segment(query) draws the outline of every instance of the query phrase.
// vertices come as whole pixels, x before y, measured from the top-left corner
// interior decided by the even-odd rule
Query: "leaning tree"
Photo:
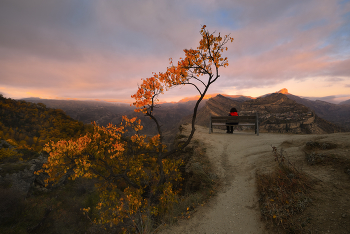
[[[142,112],[155,122],[158,134],[152,138],[138,133],[142,128],[141,121],[136,118],[130,119],[124,116],[121,124],[117,126],[110,124],[106,127],[95,125],[93,131],[75,140],[63,140],[56,142],[51,142],[45,146],[44,150],[49,153],[48,161],[38,173],[44,172],[49,175],[46,183],[55,183],[68,174],[70,179],[81,177],[98,179],[97,186],[101,198],[97,205],[100,215],[96,222],[103,223],[117,224],[127,219],[131,220],[139,230],[143,227],[139,224],[152,215],[166,212],[167,207],[174,202],[176,191],[172,186],[175,181],[181,180],[181,175],[178,168],[183,164],[182,160],[172,156],[189,144],[195,132],[195,122],[199,105],[207,93],[210,86],[220,77],[218,68],[228,66],[227,57],[223,57],[222,53],[227,50],[226,44],[234,40],[228,35],[221,37],[220,33],[216,36],[208,31],[205,25],[201,28],[200,33],[202,37],[196,49],[184,49],[185,55],[175,65],[170,58],[170,65],[165,72],[153,73],[152,77],[143,79],[136,93],[132,96],[135,100],[134,104],[136,112]],[[161,94],[171,88],[182,85],[191,85],[198,91],[200,96],[194,107],[192,118],[191,132],[186,141],[168,152],[164,143],[161,126],[153,113]],[[84,210],[89,213],[89,207]],[[131,129],[133,133],[130,137]]]

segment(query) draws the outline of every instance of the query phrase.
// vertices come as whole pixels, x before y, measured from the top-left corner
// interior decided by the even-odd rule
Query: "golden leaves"
[[[160,134],[147,139],[147,137],[136,133],[130,136],[127,135],[131,129],[137,131],[142,129],[141,121],[136,118],[130,118],[123,116],[121,124],[118,126],[110,124],[106,127],[100,126],[93,124],[93,131],[75,140],[63,140],[56,142],[51,142],[45,146],[45,151],[49,153],[49,157],[47,162],[40,171],[36,172],[36,174],[43,172],[48,173],[50,177],[46,182],[53,183],[59,181],[62,176],[69,172],[73,172],[69,178],[73,180],[79,177],[92,178],[101,178],[97,184],[100,195],[100,201],[96,208],[101,212],[99,222],[116,224],[122,221],[124,217],[129,217],[139,211],[147,208],[148,200],[142,197],[145,188],[148,187],[153,191],[157,190],[160,172],[157,162],[157,151],[161,150],[165,150],[165,146],[160,148]],[[167,177],[178,181],[181,177],[179,171],[177,162],[173,160],[168,159],[164,161]],[[157,215],[161,205],[152,206],[153,214]],[[170,187],[166,187],[167,191],[166,194],[176,194]],[[89,208],[85,208],[84,212],[89,212]],[[128,179],[124,180],[124,176]]]

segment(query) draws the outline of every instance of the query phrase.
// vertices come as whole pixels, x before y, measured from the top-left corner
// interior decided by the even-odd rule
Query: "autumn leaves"
[[[158,100],[157,97],[171,87],[179,85],[193,84],[195,83],[190,83],[191,79],[199,80],[199,77],[205,75],[209,75],[209,79],[207,82],[201,81],[205,86],[208,86],[218,78],[218,68],[228,66],[228,62],[227,57],[223,58],[221,53],[227,50],[226,44],[230,41],[233,42],[234,39],[226,35],[222,38],[220,35],[216,36],[212,33],[206,30],[206,24],[201,29],[200,33],[202,36],[197,49],[185,49],[185,58],[180,58],[176,66],[170,57],[170,65],[165,72],[153,73],[153,76],[142,80],[142,83],[139,87],[138,91],[131,97],[135,99],[133,105],[137,108],[136,111],[146,113],[148,108],[155,105]],[[201,90],[196,86],[197,90],[202,94]]]

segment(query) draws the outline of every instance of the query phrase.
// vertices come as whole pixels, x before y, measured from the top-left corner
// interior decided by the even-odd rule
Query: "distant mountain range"
[[[350,99],[339,103],[338,105],[350,105]]]
[[[90,101],[68,100],[42,99],[38,98],[26,98],[24,99],[20,99],[29,102],[38,103],[42,103],[51,108],[60,109],[64,111],[68,115],[73,118],[86,124],[89,124],[94,121],[101,125],[106,125],[111,122],[115,124],[119,123],[122,115],[126,115],[135,109],[129,105],[131,104],[121,103],[111,103],[103,101]]]
[[[307,116],[311,117],[315,119],[314,129],[310,128],[308,131],[304,124],[305,130],[289,130],[292,132],[311,132],[309,133],[325,132],[350,131],[350,99],[339,104],[335,104],[317,100],[315,101],[310,100],[290,94],[287,89],[282,89],[275,93],[267,94],[257,98],[239,95],[225,95],[218,94],[212,95],[208,95],[209,99],[204,99],[201,104],[197,118],[197,123],[203,125],[207,126],[208,122],[209,114],[226,115],[231,107],[234,106],[242,113],[246,113],[258,111],[261,119],[262,123],[266,124],[266,131],[283,132],[284,130],[277,130],[283,125],[287,130],[294,126],[292,122],[306,122]],[[121,115],[133,116],[137,116],[142,119],[146,134],[156,134],[153,123],[149,118],[145,118],[142,114],[133,112],[134,108],[128,104],[120,103],[111,103],[100,101],[53,100],[32,98],[22,100],[38,103],[43,103],[48,107],[61,109],[74,119],[87,123],[94,121],[102,125],[106,125],[109,123],[119,124],[121,120]],[[159,104],[155,111],[155,115],[163,126],[164,132],[172,133],[177,130],[180,123],[188,122],[189,117],[192,113],[195,102],[198,98],[197,96],[183,99],[178,102]],[[273,118],[279,119],[279,123],[273,122]],[[291,116],[286,116],[281,119],[281,115],[286,115],[287,112]],[[283,124],[279,127],[271,125],[272,124]],[[315,125],[320,126],[317,131]],[[299,116],[292,114],[297,112]],[[302,115],[304,119],[300,119]]]

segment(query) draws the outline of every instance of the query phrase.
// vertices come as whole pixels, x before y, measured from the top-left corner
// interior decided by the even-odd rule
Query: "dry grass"
[[[334,149],[338,147],[338,145],[333,143],[327,142],[322,142],[322,143],[315,141],[308,141],[305,146],[305,149],[308,150],[316,150],[314,149],[325,150]]]
[[[311,182],[307,175],[300,170],[297,169],[285,156],[283,149],[279,150],[275,147],[272,147],[275,160],[277,164],[274,170],[268,174],[257,173],[256,176],[257,187],[259,195],[259,203],[262,217],[268,224],[267,226],[279,232],[292,233],[301,233],[304,225],[303,222],[295,221],[294,220],[295,215],[299,214],[305,210],[305,209],[311,201],[310,194],[310,186]]]

